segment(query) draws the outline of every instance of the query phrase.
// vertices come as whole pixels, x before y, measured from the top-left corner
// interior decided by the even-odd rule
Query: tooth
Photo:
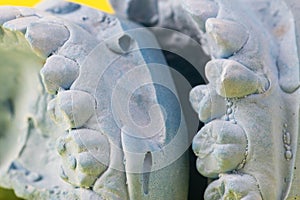
[[[248,39],[249,35],[248,31],[240,24],[227,20],[212,18],[211,18],[206,21],[206,31],[208,36],[208,40],[211,47],[211,52],[214,57],[219,58],[226,58],[232,55],[237,52],[244,46]]]
[[[93,155],[89,152],[84,152],[79,154],[78,162],[78,166],[79,170],[85,174],[92,175],[99,175],[104,172],[107,168],[107,165],[104,164],[100,161],[102,161],[97,155]],[[107,152],[101,152],[101,154],[105,154]]]
[[[40,17],[35,16],[31,16],[29,17],[25,17],[12,20],[9,21],[3,24],[3,27],[11,30],[16,31],[16,30],[25,33],[28,26],[32,23],[36,22],[39,18]]]
[[[0,7],[0,25],[1,25],[8,21],[15,19],[20,16],[21,13],[20,12],[17,8],[8,6],[2,6],[4,7]]]
[[[77,172],[76,176],[75,174],[77,181],[76,181],[78,185],[78,186],[86,188],[89,188],[93,186],[98,177],[98,176],[93,175],[89,175],[81,173],[82,172]]]
[[[204,195],[204,199],[207,200],[233,199],[250,200],[262,200],[261,191],[260,193],[259,188],[255,179],[255,178],[250,175],[246,174],[222,174],[218,180],[212,182],[207,188]]]
[[[70,131],[69,135],[67,139],[69,141],[71,141],[69,145],[73,152],[78,153],[85,152],[83,151],[96,152],[106,152],[107,158],[109,155],[109,143],[107,139],[104,135],[99,132],[88,129],[78,129]]]
[[[210,123],[204,126],[194,138],[192,146],[193,150],[198,158],[197,161],[197,168],[199,172],[207,177],[216,178],[218,174],[228,172],[236,169],[238,165],[242,162],[245,157],[246,148],[247,144],[247,139],[244,131],[238,125],[230,123],[225,121],[218,120]]]
[[[67,162],[69,168],[74,170],[75,169],[77,165],[77,161],[75,157],[70,155],[69,157],[68,155]]]
[[[57,152],[61,155],[63,155],[66,151],[66,143],[64,138],[62,137],[61,137],[57,140],[56,145]]]
[[[200,103],[204,96],[206,95],[207,87],[206,85],[199,85],[201,86],[194,87],[190,92],[189,98],[192,106],[195,111],[198,112],[200,108]]]
[[[205,31],[205,23],[208,18],[216,17],[218,13],[219,8],[217,4],[215,2],[207,0],[184,0],[183,3],[183,7],[193,18],[198,25],[201,30]]]
[[[218,94],[222,96],[227,98],[242,97],[252,94],[265,92],[269,88],[269,83],[267,79],[263,76],[259,76],[241,64],[235,61],[231,60],[215,60],[210,62],[206,66],[206,75],[208,79],[211,83],[216,85],[216,90]]]
[[[48,93],[53,94],[57,92],[59,88],[68,89],[69,89],[72,84],[78,76],[79,74],[79,67],[77,63],[71,60],[61,56],[60,56],[55,55],[48,58],[43,68],[42,68],[40,73],[42,77],[43,82]]]
[[[55,100],[51,102],[50,107],[48,104],[48,109],[54,120],[55,121],[62,124],[63,128],[68,129],[74,128],[78,128],[84,125],[94,113],[95,109],[95,100],[90,94],[80,91],[63,91],[65,92],[60,92]]]
[[[226,103],[223,98],[216,93],[214,89],[210,86],[211,84],[207,85],[204,85],[198,86],[193,89],[190,94],[190,100],[193,106],[193,107],[198,114],[199,120],[205,123],[206,123],[212,120],[213,119],[220,117],[225,114],[226,108]]]
[[[69,38],[69,33],[68,29],[64,26],[62,25],[44,21],[45,22],[37,22],[32,24],[27,28],[26,35],[25,35],[32,47],[37,53],[44,57],[48,57],[49,55],[55,51],[65,43]]]

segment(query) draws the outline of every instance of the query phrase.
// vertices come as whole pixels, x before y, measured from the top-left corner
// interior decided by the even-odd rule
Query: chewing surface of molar
[[[235,170],[244,158],[246,150],[247,144],[247,140],[245,132],[237,125],[230,122],[222,121],[213,121],[202,128],[195,137],[193,141],[193,149],[197,157],[197,168],[200,173],[207,177],[216,178],[220,173],[229,172]]]
[[[247,41],[249,36],[247,31],[243,25],[237,23],[232,21],[213,18],[209,18],[206,22],[205,26],[206,28],[206,32],[208,37],[209,43],[211,50],[211,54],[216,58],[226,58],[233,55],[233,54],[237,52],[244,46]]]

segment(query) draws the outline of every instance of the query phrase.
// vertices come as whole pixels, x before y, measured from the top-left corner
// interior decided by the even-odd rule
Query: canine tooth
[[[231,60],[216,60],[209,62],[206,66],[206,74],[209,81],[216,85],[216,90],[218,94],[224,97],[229,98],[240,97],[244,97],[251,94],[258,93],[263,93],[268,89],[269,85],[267,78],[259,76],[241,64],[235,61]]]
[[[78,76],[79,74],[79,67],[77,63],[71,60],[61,56],[60,56],[55,55],[48,58],[43,68],[42,68],[40,73],[42,77],[43,82],[48,93],[53,94],[57,92],[60,87],[64,89],[68,89]]]
[[[210,44],[211,48],[211,53],[217,58],[226,58],[232,55],[238,51],[244,46],[248,39],[249,35],[248,31],[242,25],[232,21],[220,19],[212,18],[211,18],[206,21],[206,31],[208,36],[208,40]]]
[[[205,23],[208,18],[216,17],[218,13],[219,8],[217,4],[217,3],[207,0],[184,0],[183,2],[183,6],[186,11],[190,14],[198,25],[201,30],[205,31]]]
[[[52,117],[56,122],[61,123],[65,129],[78,128],[84,125],[93,114],[95,109],[95,100],[90,94],[80,91],[63,91],[65,92],[60,92],[55,100],[55,107],[53,101],[50,106],[48,104],[48,110],[52,113]]]
[[[64,26],[59,24],[55,24],[50,22],[39,22],[33,23],[27,28],[26,35],[25,35],[27,39],[31,45],[34,50],[38,52],[41,56],[46,57],[47,57],[52,53],[58,49],[60,47],[69,39],[69,34],[70,36],[68,29]]]
[[[18,19],[11,20],[3,24],[3,27],[12,30],[17,30],[22,32],[25,33],[28,26],[32,23],[36,22],[39,18],[40,17],[33,16],[29,16],[31,17],[16,18]]]

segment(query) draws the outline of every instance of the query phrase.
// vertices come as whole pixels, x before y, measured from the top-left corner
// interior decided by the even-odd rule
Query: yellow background
[[[70,1],[79,3],[87,5],[110,13],[113,13],[113,10],[111,6],[108,1],[109,0],[70,0]],[[38,3],[41,0],[26,0],[28,1],[20,0],[0,0],[0,5],[12,5],[25,6],[29,6],[31,7]]]

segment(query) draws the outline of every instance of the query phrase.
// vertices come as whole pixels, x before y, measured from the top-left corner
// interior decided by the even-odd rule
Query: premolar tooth
[[[216,93],[215,90],[210,87],[210,85],[201,85],[194,88],[193,89],[190,94],[190,100],[193,107],[198,114],[199,120],[205,123],[206,123],[212,120],[213,119],[220,117],[225,114],[226,108],[226,103],[223,98]]]
[[[69,33],[68,29],[64,26],[62,25],[44,21],[45,22],[37,22],[30,25],[27,29],[26,33],[26,37],[34,50],[42,56],[44,57],[48,57],[49,55],[55,51],[65,43],[69,38]],[[46,32],[44,31],[47,30]]]
[[[269,82],[265,76],[259,76],[241,64],[235,61],[231,60],[215,60],[210,62],[206,66],[206,74],[208,79],[212,84],[216,84],[216,90],[218,94],[222,96],[227,98],[242,97],[252,94],[265,92],[269,86]]]
[[[78,76],[79,74],[79,67],[77,63],[71,60],[64,57],[55,55],[48,58],[43,68],[42,68],[40,74],[41,72],[42,79],[48,93],[53,94],[57,92],[60,87],[64,89],[68,89]]]
[[[219,8],[217,4],[215,2],[207,0],[184,0],[183,2],[183,6],[186,11],[190,14],[198,25],[201,30],[205,31],[205,23],[208,18],[215,17],[217,16]]]
[[[206,21],[206,31],[208,36],[208,40],[210,44],[212,53],[212,55],[216,57],[217,58],[226,58],[232,55],[238,51],[244,46],[248,39],[249,35],[248,31],[244,27],[244,26],[235,22],[227,20],[212,18],[211,18]]]
[[[95,100],[90,94],[80,91],[66,91],[58,93],[57,98],[48,105],[48,109],[55,122],[62,123],[64,129],[78,128],[82,126],[86,123],[93,114],[95,109]]]
[[[192,106],[195,111],[198,112],[200,108],[200,103],[203,98],[206,94],[207,86],[205,85],[201,85],[194,87],[190,92],[190,99],[189,97]]]

